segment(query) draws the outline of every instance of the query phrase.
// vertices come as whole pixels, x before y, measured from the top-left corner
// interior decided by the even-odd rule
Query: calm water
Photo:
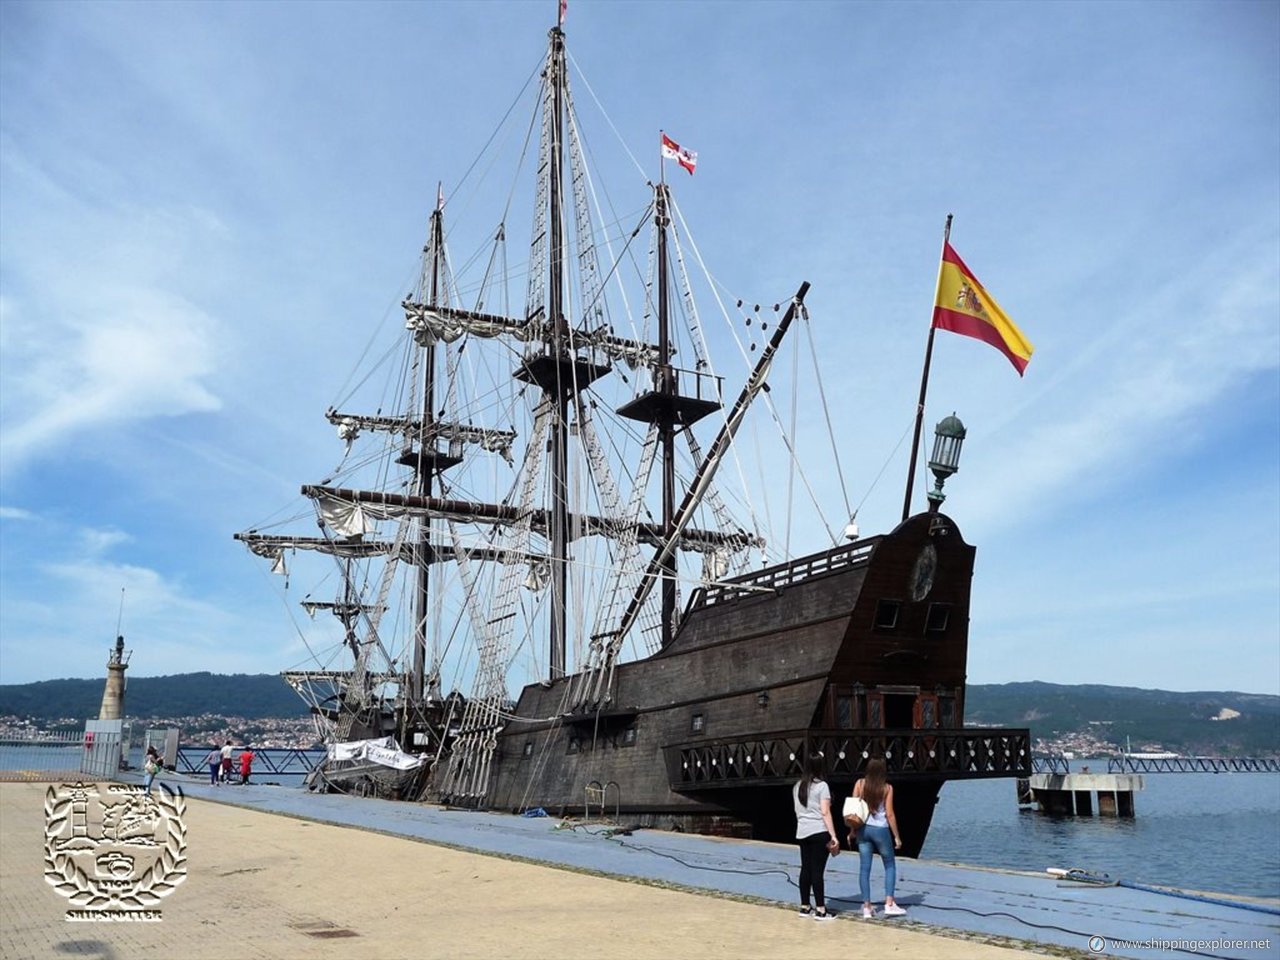
[[[1134,819],[1053,817],[1016,807],[1013,780],[955,781],[944,786],[921,857],[1038,872],[1048,867],[1077,868],[1106,872],[1114,878],[1146,883],[1258,896],[1280,897],[1280,774],[1146,774],[1144,790],[1136,794]]]

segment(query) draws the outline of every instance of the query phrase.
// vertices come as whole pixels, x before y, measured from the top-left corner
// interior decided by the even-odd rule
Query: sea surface
[[[1198,890],[1280,898],[1280,773],[1166,773],[1143,775],[1145,789],[1135,795],[1134,818],[1048,816],[1031,809],[1018,809],[1013,780],[953,781],[944,785],[921,858],[1040,872],[1050,867],[1100,870],[1115,879]],[[1081,765],[1073,761],[1072,772],[1080,772]]]

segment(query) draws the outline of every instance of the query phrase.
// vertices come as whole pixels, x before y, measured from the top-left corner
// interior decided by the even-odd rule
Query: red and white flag
[[[559,0],[559,13],[558,22],[560,26],[563,26],[566,18],[568,4],[568,0]]]
[[[692,175],[695,171],[697,160],[697,153],[693,151],[683,148],[664,133],[662,133],[662,157],[675,160]]]

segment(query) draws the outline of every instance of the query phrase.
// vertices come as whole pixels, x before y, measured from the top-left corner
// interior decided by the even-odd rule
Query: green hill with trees
[[[155,677],[126,677],[125,714],[139,718],[215,715],[252,718],[305,716],[309,712],[306,705],[279,675],[217,674],[202,672]],[[17,685],[0,685],[0,714],[48,720],[96,718],[100,709],[105,680],[101,679],[60,679]]]
[[[1189,755],[1224,756],[1272,756],[1280,754],[1280,696],[1233,692],[1178,692],[1098,685],[1064,685],[1040,682],[968,686],[964,720],[970,724],[1029,727],[1035,737],[1050,739],[1073,733],[1088,733],[1122,748],[1130,740],[1137,751],[1139,744],[1158,743],[1166,750]]]

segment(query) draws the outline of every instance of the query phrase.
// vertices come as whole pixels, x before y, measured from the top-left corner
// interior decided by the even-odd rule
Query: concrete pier
[[[1135,774],[1104,774],[1077,773],[1073,774],[1034,774],[1029,783],[1031,795],[1042,812],[1061,815],[1092,816],[1095,808],[1094,799],[1095,794],[1097,813],[1102,816],[1134,817],[1134,793],[1144,788],[1143,777]]]

